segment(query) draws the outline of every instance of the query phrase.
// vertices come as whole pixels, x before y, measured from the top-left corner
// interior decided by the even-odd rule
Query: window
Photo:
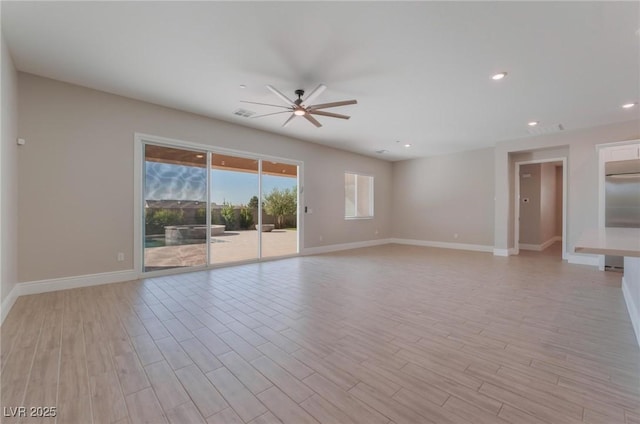
[[[369,176],[346,172],[345,175],[345,219],[362,218],[372,218],[374,214],[373,192],[373,177]]]

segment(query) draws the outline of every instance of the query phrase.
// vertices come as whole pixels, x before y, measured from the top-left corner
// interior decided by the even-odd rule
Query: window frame
[[[354,171],[344,170],[344,179],[346,180],[347,173],[355,176],[355,185],[354,206],[355,214],[357,215],[351,216],[346,216],[346,206],[345,211],[344,220],[363,220],[374,219],[375,215],[375,201],[374,197],[375,185],[375,179],[374,175]],[[370,179],[369,198],[369,215],[363,216],[358,216],[358,177],[366,177]],[[345,183],[344,191],[344,195],[345,207],[347,199],[346,186]]]
[[[144,169],[145,145],[153,145],[163,147],[201,151],[209,156],[213,154],[221,154],[259,160],[260,167],[263,161],[279,162],[285,164],[293,165],[298,167],[297,197],[298,201],[297,220],[298,229],[296,239],[297,253],[290,255],[278,257],[261,257],[255,260],[247,261],[247,263],[255,263],[287,257],[301,256],[305,250],[302,236],[304,232],[305,219],[304,208],[305,201],[304,188],[304,161],[259,153],[249,152],[197,142],[187,141],[138,132],[135,132],[133,137],[134,155],[134,204],[133,223],[134,233],[133,272],[137,278],[149,278],[157,276],[171,275],[194,271],[214,269],[224,266],[232,266],[242,262],[224,264],[209,264],[187,269],[181,268],[176,268],[154,271],[144,271],[143,264],[144,242],[143,237],[144,209]],[[259,221],[261,224],[261,217],[259,213]],[[211,190],[207,189],[208,196]]]

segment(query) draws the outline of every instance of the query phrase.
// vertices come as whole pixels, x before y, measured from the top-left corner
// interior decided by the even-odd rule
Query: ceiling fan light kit
[[[296,116],[300,116],[306,119],[316,127],[320,127],[323,125],[311,115],[316,115],[349,120],[350,116],[320,110],[336,107],[357,104],[357,100],[349,100],[320,104],[310,105],[327,87],[323,84],[319,84],[306,98],[303,98],[305,91],[301,89],[294,90],[298,98],[294,101],[271,85],[266,86],[269,90],[282,100],[288,106],[247,101],[240,102],[281,108],[285,109],[284,111],[276,112],[254,116],[251,118],[257,118],[285,113],[292,113],[282,126],[286,127]]]

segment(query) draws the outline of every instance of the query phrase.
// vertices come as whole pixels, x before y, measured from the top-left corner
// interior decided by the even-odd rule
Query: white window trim
[[[170,275],[237,265],[244,263],[252,263],[275,260],[283,258],[300,256],[304,248],[302,240],[302,234],[304,230],[304,215],[303,211],[304,199],[304,162],[292,159],[220,147],[212,145],[181,140],[135,132],[134,137],[134,248],[133,256],[135,272],[139,278],[148,278],[157,276]],[[215,264],[197,266],[186,268],[178,268],[156,271],[144,271],[142,266],[143,262],[142,218],[144,211],[143,207],[144,179],[143,164],[145,143],[172,148],[182,148],[201,151],[210,154],[222,154],[255,159],[259,159],[259,163],[265,160],[298,166],[298,202],[297,221],[298,225],[297,244],[297,253],[280,257],[270,257],[219,265]],[[261,216],[258,220],[261,224]]]
[[[351,174],[356,176],[355,181],[355,199],[354,208],[357,215],[358,193],[358,176],[367,177],[371,179],[370,185],[371,185],[369,192],[370,192],[370,202],[369,207],[370,211],[370,215],[364,216],[344,216],[344,220],[370,220],[375,218],[375,201],[374,197],[375,185],[375,177],[370,174],[361,173],[359,172],[346,170],[343,174]]]

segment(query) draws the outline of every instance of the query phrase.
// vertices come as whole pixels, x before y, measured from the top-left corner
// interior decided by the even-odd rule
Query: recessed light
[[[491,78],[494,80],[500,80],[506,77],[507,76],[507,72],[499,72],[501,73],[494,74]]]
[[[204,155],[202,154],[197,154],[196,157],[197,158],[199,159],[204,158]]]
[[[246,88],[246,85],[245,84],[241,84],[240,83],[239,88],[244,89]]]
[[[639,103],[633,102],[635,103],[627,103],[622,105],[622,108],[628,109],[633,107],[637,105]]]
[[[403,147],[408,148],[412,146],[410,143],[407,143],[403,145],[405,146]]]
[[[532,122],[528,122],[528,125],[533,127],[534,126],[538,125],[539,122],[537,121],[530,121]]]

